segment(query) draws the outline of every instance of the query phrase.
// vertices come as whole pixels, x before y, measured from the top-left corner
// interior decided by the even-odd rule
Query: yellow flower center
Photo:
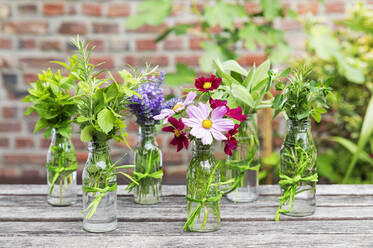
[[[181,104],[176,104],[173,108],[173,109],[176,113],[177,109],[178,109],[183,105]]]
[[[177,136],[177,138],[181,136],[180,132],[176,129],[174,129],[174,134],[176,138]]]
[[[203,88],[206,89],[210,89],[212,85],[212,83],[210,82],[206,82],[203,84]]]
[[[206,129],[210,129],[213,123],[211,123],[213,122],[207,119],[202,122],[202,126]]]

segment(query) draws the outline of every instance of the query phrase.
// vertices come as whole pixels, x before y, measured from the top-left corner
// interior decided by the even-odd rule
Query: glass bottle
[[[135,166],[134,173],[140,173],[136,177],[139,185],[135,186],[134,191],[134,201],[139,204],[155,204],[159,202],[161,198],[161,184],[163,172],[162,171],[162,154],[160,149],[156,141],[155,134],[155,125],[145,125],[140,126],[139,129],[138,143],[134,151],[134,156]]]
[[[280,151],[281,167],[280,175],[282,174],[296,181],[291,184],[286,184],[281,187],[282,196],[286,190],[290,191],[292,186],[295,190],[295,198],[294,202],[286,202],[281,208],[285,210],[284,214],[292,216],[306,216],[314,213],[316,206],[316,182],[300,180],[304,178],[315,176],[317,181],[316,160],[317,150],[312,137],[310,129],[310,120],[307,118],[300,120],[287,120],[287,132],[286,137]]]
[[[87,161],[84,168],[82,176],[83,196],[83,211],[85,215],[83,221],[83,227],[86,231],[93,232],[107,232],[116,229],[117,225],[117,194],[116,190],[117,186],[117,180],[114,167],[113,166],[109,154],[109,147],[107,142],[88,142],[88,149],[89,152]]]
[[[198,140],[193,142],[192,157],[187,171],[186,180],[187,193],[186,197],[188,202],[187,213],[188,221],[191,220],[187,228],[193,232],[211,232],[219,229],[221,220],[220,213],[220,201],[221,195],[219,190],[220,176],[219,168],[216,167],[217,163],[215,159],[213,145],[204,145]]]
[[[70,138],[67,138],[57,133],[55,128],[52,131],[51,143],[48,150],[46,162],[47,172],[48,194],[47,200],[49,204],[56,206],[68,206],[74,204],[77,199],[76,178],[77,162],[75,149]]]
[[[251,202],[256,200],[259,195],[259,181],[258,177],[259,155],[259,143],[257,123],[257,115],[255,113],[247,115],[247,119],[241,123],[236,135],[238,144],[237,149],[232,151],[232,155],[227,158],[225,163],[226,167],[226,180],[234,179],[238,180],[235,189],[226,195],[228,199],[234,202]],[[251,169],[238,169],[238,167],[250,167]],[[252,152],[254,157],[250,159]]]

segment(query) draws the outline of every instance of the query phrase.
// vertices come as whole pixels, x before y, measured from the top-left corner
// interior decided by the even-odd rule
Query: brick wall
[[[168,18],[165,24],[157,27],[143,27],[136,30],[126,30],[125,25],[127,16],[134,12],[140,0],[86,0],[64,1],[20,0],[0,0],[0,183],[40,183],[45,181],[44,176],[45,171],[44,164],[46,152],[49,142],[39,134],[31,134],[36,121],[35,116],[24,117],[23,112],[27,106],[20,101],[25,95],[29,83],[34,81],[38,72],[52,65],[47,62],[53,60],[62,60],[71,54],[72,47],[70,43],[71,38],[78,34],[84,39],[91,40],[96,47],[93,58],[94,62],[106,61],[105,68],[112,71],[120,70],[126,64],[141,66],[147,61],[160,65],[162,70],[173,71],[176,63],[181,62],[196,67],[202,52],[197,37],[171,37],[163,42],[156,44],[152,40],[170,24],[182,21],[193,21],[193,17],[185,11],[190,3],[186,0],[176,2],[176,7],[172,17]],[[343,12],[355,1],[349,0],[326,0],[323,6],[318,1],[298,0],[290,0],[286,2],[303,15],[310,13],[322,16],[330,26],[335,19],[343,17]],[[178,153],[167,144],[171,137],[159,134],[157,138],[163,151],[167,183],[182,183],[187,163],[190,158],[190,152]],[[288,40],[294,49],[294,55],[301,53],[304,46],[304,34],[299,23],[291,19],[277,20],[275,26],[285,29]],[[262,51],[249,53],[242,49],[240,62],[246,66],[261,62],[266,57]],[[73,141],[76,146],[80,173],[87,156],[86,145],[80,142],[78,134],[74,134]],[[134,147],[137,137],[137,127],[132,119],[129,126],[129,143]],[[112,154],[115,158],[128,151],[122,144],[112,145]],[[254,11],[259,8],[256,2],[247,2],[246,11]],[[124,160],[131,161],[131,155]]]

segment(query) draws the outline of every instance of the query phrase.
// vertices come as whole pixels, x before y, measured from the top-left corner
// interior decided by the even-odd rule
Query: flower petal
[[[218,119],[222,119],[223,116],[227,113],[227,109],[226,106],[220,106],[216,108],[212,111],[211,117],[211,121],[213,122]]]
[[[202,143],[202,144],[207,145],[211,144],[213,140],[213,139],[211,134],[208,130],[201,139]]]
[[[215,139],[220,141],[223,140],[227,140],[226,136],[224,135],[220,132],[214,129],[210,129],[210,131],[214,137]]]
[[[165,109],[161,110],[160,114],[153,117],[156,120],[160,120],[172,115],[175,113],[173,110],[169,109]]]
[[[190,134],[196,137],[197,138],[201,138],[207,134],[208,133],[210,132],[202,127],[194,127],[190,132]]]
[[[218,131],[222,132],[226,132],[230,130],[234,127],[234,123],[233,120],[227,119],[218,119],[214,121],[213,122],[212,128],[216,129]]]
[[[165,127],[164,128],[163,126],[162,131],[167,132],[174,132],[175,129],[173,128],[175,127],[169,126]]]
[[[189,92],[183,104],[181,105],[186,106],[190,104],[193,103],[193,102],[197,95],[197,93],[193,91]]]
[[[183,123],[189,127],[200,127],[201,125],[201,121],[195,120],[197,119],[187,118],[182,118]]]
[[[199,108],[202,114],[202,121],[208,119],[210,112],[210,111],[207,105],[203,103],[200,102],[199,104]]]
[[[186,111],[188,116],[192,119],[199,120],[197,121],[202,122],[204,120],[202,116],[203,115],[200,109],[193,105],[192,105],[188,107]]]

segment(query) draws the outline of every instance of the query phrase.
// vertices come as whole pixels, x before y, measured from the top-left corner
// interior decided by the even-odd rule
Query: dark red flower
[[[246,120],[247,116],[242,114],[242,109],[240,106],[234,109],[230,109],[227,105],[227,101],[223,101],[219,99],[214,99],[210,98],[209,100],[210,106],[213,110],[214,109],[220,106],[226,106],[227,110],[227,113],[224,115],[230,118],[234,119],[241,122],[245,120]]]
[[[225,115],[228,117],[229,117],[241,122],[245,120],[246,120],[247,116],[242,114],[242,109],[240,105],[239,107],[238,107],[234,109],[228,109],[228,111]]]
[[[371,156],[369,157],[373,158],[373,153],[369,155]]]
[[[221,106],[226,106],[227,108],[227,109],[229,108],[225,105],[227,105],[227,101],[223,101],[219,99],[212,99],[211,96],[209,100],[210,106],[213,110],[214,109]]]
[[[216,78],[216,76],[214,75],[210,75],[212,76],[208,78],[204,77],[197,78],[195,81],[195,87],[200,91],[204,92],[211,91],[217,89],[220,85],[222,81],[222,79],[220,78]]]
[[[185,146],[186,149],[188,149],[189,143],[189,141],[187,137],[186,138],[186,133],[182,131],[184,128],[184,123],[183,123],[181,118],[178,120],[173,117],[169,117],[168,120],[168,121],[172,126],[163,127],[162,130],[162,131],[175,133],[174,134],[174,139],[169,143],[172,145],[178,146],[177,147],[177,152],[178,152]]]
[[[238,132],[238,128],[241,126],[237,124],[235,124],[234,128],[229,131],[226,134],[227,140],[225,140],[225,144],[224,151],[227,155],[232,156],[232,150],[235,150],[237,147],[238,143],[235,137],[232,136],[234,135]]]

